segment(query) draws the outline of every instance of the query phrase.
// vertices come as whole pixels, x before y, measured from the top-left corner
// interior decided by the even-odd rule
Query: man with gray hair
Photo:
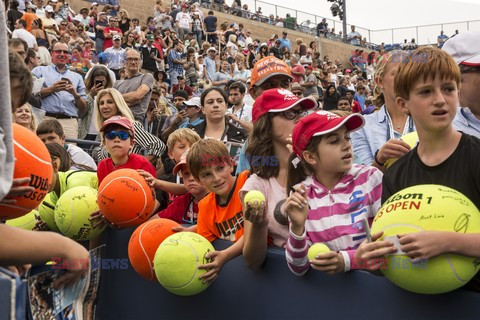
[[[470,31],[458,35],[445,42],[442,49],[451,55],[460,67],[461,75],[461,86],[459,92],[459,98],[460,106],[457,110],[457,114],[453,122],[454,128],[458,130],[476,137],[480,138],[480,46],[480,31]]]

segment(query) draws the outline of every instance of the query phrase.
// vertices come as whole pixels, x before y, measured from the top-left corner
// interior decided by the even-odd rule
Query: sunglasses
[[[294,92],[293,91],[291,92],[297,96],[300,96],[304,93],[302,91],[298,91]]]
[[[110,131],[105,134],[105,138],[109,140],[113,140],[118,137],[119,139],[123,141],[127,140],[130,136],[130,135],[128,132],[124,131],[117,131],[113,130],[115,131]]]
[[[285,118],[289,120],[293,120],[297,118],[298,117],[303,117],[307,115],[307,113],[305,110],[301,109],[299,110],[291,110],[283,111],[282,113]]]

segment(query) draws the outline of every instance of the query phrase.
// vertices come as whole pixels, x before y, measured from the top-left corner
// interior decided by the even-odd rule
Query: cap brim
[[[281,109],[273,109],[268,111],[271,112],[281,112],[286,111],[298,105],[299,105],[305,110],[309,110],[318,107],[318,104],[316,100],[310,97],[307,97],[300,99],[294,103],[293,104]]]
[[[364,126],[365,122],[364,117],[357,113],[354,113],[344,118],[339,118],[331,122],[339,120],[338,121],[332,128],[316,133],[312,136],[318,136],[327,134],[332,132],[344,125],[348,126],[347,127],[348,132],[356,131]]]
[[[291,79],[293,79],[294,78],[290,75],[286,73],[282,72],[274,72],[276,73],[272,73],[266,76],[261,79],[260,79],[253,84],[254,86],[258,86],[262,84],[268,79],[274,76],[279,75],[283,75],[287,76]]]
[[[459,64],[467,66],[480,66],[480,53],[476,55],[468,58],[463,61],[462,60]]]
[[[178,172],[182,170],[182,167],[187,165],[187,163],[185,162],[181,162],[176,165],[175,166],[172,172],[176,175]]]
[[[192,103],[183,102],[184,105],[189,106],[194,106],[200,108],[202,107],[196,104]]]

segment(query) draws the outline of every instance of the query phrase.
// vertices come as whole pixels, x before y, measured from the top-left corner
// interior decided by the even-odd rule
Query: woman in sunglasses
[[[146,131],[141,123],[134,120],[134,117],[130,109],[126,103],[120,92],[112,88],[108,88],[98,92],[95,104],[95,125],[98,131],[104,122],[105,121],[114,116],[120,116],[125,117],[133,123],[135,133],[135,137],[131,153],[144,155],[150,162],[155,161],[157,157],[160,157],[165,150],[165,144],[158,138]],[[98,154],[98,159],[101,160],[108,157],[108,153],[103,147]]]

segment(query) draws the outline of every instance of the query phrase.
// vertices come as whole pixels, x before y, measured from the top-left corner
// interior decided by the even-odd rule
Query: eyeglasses
[[[299,110],[291,110],[283,111],[282,113],[285,118],[289,120],[293,120],[298,117],[304,117],[307,113],[305,110],[301,109]]]
[[[114,140],[117,136],[120,140],[124,141],[127,140],[130,136],[130,134],[128,132],[124,131],[110,131],[105,134],[105,138],[109,140]]]
[[[291,92],[297,96],[299,96],[303,95],[303,92],[301,91],[294,91],[296,92],[293,91]]]
[[[474,72],[480,72],[480,67],[476,66],[470,66],[472,67],[461,65],[460,66],[460,70],[462,74]]]
[[[60,54],[60,53],[65,55],[69,55],[71,53],[67,50],[53,50],[52,52],[59,54]]]

